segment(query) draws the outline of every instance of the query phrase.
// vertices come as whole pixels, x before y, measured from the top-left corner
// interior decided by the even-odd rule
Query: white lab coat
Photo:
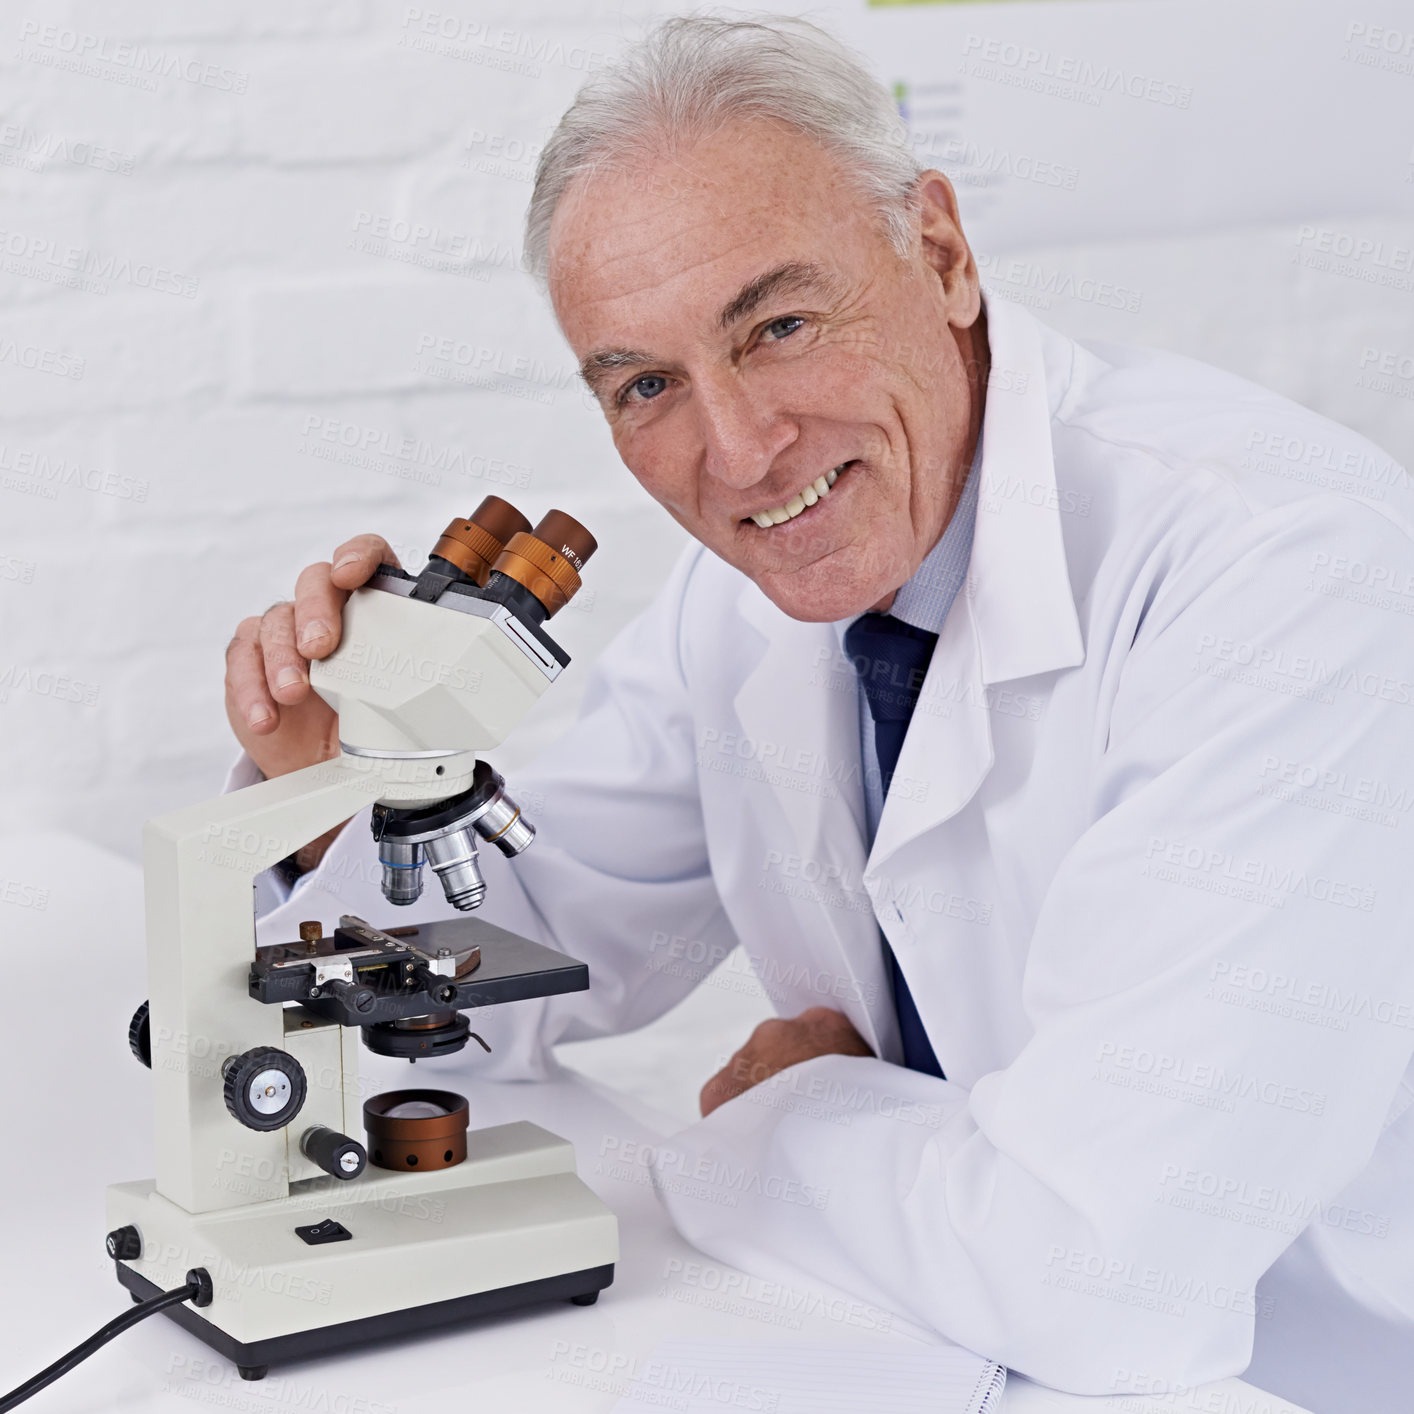
[[[872,849],[865,853],[856,683],[833,626],[789,620],[741,575],[696,547],[594,668],[579,724],[511,789],[525,798],[541,838],[514,863],[489,855],[487,915],[588,961],[592,991],[503,1009],[486,1020],[503,1074],[538,1074],[548,1042],[636,1028],[673,1006],[739,940],[783,1016],[823,1003],[843,1011],[882,1059],[831,1057],[805,1063],[720,1108],[655,1155],[661,1197],[685,1236],[715,1257],[768,1276],[832,1282],[1059,1389],[1098,1394],[1241,1374],[1261,1382],[1317,1409],[1405,1410],[1414,1378],[1414,752],[1414,502],[1405,473],[1363,439],[1256,387],[1194,362],[1150,351],[1076,344],[994,297],[981,495],[968,582],[945,623]],[[380,922],[447,915],[434,881],[414,911],[383,904],[365,821],[359,819],[260,929],[267,939],[346,908]],[[882,926],[906,975],[947,1080],[904,1070],[876,930]]]

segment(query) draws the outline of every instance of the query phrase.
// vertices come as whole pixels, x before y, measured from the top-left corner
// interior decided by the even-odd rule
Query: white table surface
[[[581,1175],[618,1214],[622,1249],[614,1283],[593,1308],[548,1305],[350,1354],[274,1367],[265,1382],[242,1383],[234,1368],[160,1314],[137,1325],[23,1407],[38,1414],[95,1414],[99,1411],[191,1411],[195,1405],[283,1414],[403,1414],[466,1409],[498,1414],[608,1411],[627,1390],[634,1369],[666,1337],[775,1342],[805,1341],[916,1348],[917,1336],[878,1320],[867,1329],[811,1303],[722,1297],[742,1276],[700,1255],[674,1233],[647,1183],[614,1176],[605,1143],[657,1143],[692,1115],[696,1088],[769,1008],[741,973],[703,987],[669,1018],[631,1036],[561,1047],[565,1077],[534,1086],[479,1083],[470,1054],[436,1063],[438,1081],[469,1096],[473,1127],[529,1118],[574,1141]],[[111,1182],[151,1176],[149,1076],[126,1049],[127,1018],[146,994],[141,873],[137,865],[71,836],[0,837],[0,920],[12,991],[0,1042],[5,1082],[0,1110],[6,1160],[0,1175],[5,1241],[0,1303],[0,1393],[18,1384],[130,1306],[104,1252],[104,1188]],[[1014,1374],[1008,1380],[1004,1414],[1062,1414],[1083,1409],[1128,1414],[1182,1414],[1189,1410],[1249,1414],[1305,1414],[1297,1406],[1232,1379],[1173,1397],[1082,1398],[1043,1389]],[[364,1071],[407,1085],[409,1067],[365,1053]],[[16,966],[44,1000],[24,1006]]]

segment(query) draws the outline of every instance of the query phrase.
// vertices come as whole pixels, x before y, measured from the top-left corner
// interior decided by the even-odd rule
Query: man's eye
[[[803,316],[785,316],[768,323],[764,328],[764,333],[770,337],[772,341],[779,341],[793,333],[806,322]]]
[[[645,375],[630,383],[623,391],[619,398],[620,403],[627,401],[634,397],[644,400],[650,400],[660,394],[667,385],[667,379],[660,375]]]

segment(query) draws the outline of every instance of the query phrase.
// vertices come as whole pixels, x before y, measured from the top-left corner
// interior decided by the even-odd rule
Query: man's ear
[[[962,230],[954,188],[948,178],[939,171],[930,168],[919,175],[910,196],[920,237],[923,258],[940,280],[949,324],[959,328],[971,327],[981,313],[980,280],[973,255]]]

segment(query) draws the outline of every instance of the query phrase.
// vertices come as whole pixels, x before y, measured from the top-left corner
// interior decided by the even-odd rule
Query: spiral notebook
[[[633,1381],[614,1408],[614,1414],[641,1414],[648,1407],[671,1408],[679,1414],[718,1414],[731,1409],[770,1411],[774,1414],[915,1414],[999,1414],[1006,1373],[1004,1367],[957,1346],[917,1347],[805,1343],[775,1344],[674,1339],[661,1343],[648,1358],[636,1364]]]

